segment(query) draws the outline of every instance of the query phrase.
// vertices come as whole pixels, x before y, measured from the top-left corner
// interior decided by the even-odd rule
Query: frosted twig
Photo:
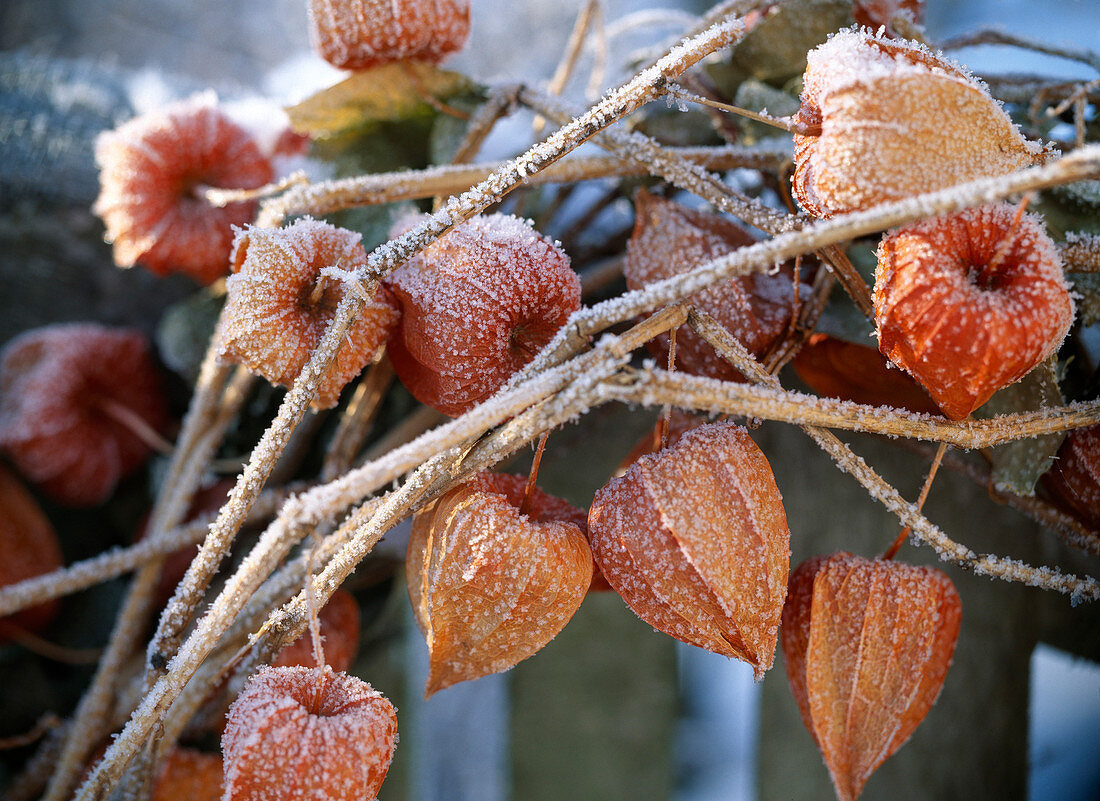
[[[0,588],[0,617],[57,598],[66,596],[117,577],[180,549],[201,542],[215,516],[211,513],[155,537],[148,536],[132,546],[115,548],[72,565]],[[271,518],[290,493],[302,489],[289,487],[263,491],[247,521],[250,525]]]
[[[988,29],[965,34],[951,38],[939,43],[939,48],[946,51],[987,44],[998,45],[1005,45],[1033,51],[1083,63],[1100,72],[1100,55],[1092,51],[1059,47],[1040,41],[1002,31]]]
[[[753,386],[658,370],[628,371],[612,392],[622,400],[653,405],[671,404],[682,408],[768,419],[800,425],[809,425],[946,443],[961,448],[981,448],[1093,425],[1100,421],[1100,400],[1029,412],[1001,415],[990,419],[953,421],[898,409],[891,409],[814,396],[767,386]]]
[[[485,139],[492,130],[498,120],[513,113],[517,104],[516,95],[518,91],[518,85],[504,85],[491,88],[488,96],[473,114],[469,120],[466,132],[451,161],[452,165],[468,164],[476,155]],[[484,176],[467,182],[452,191],[461,191],[478,180],[482,180]],[[490,170],[484,172],[486,176],[495,170]]]
[[[432,167],[426,169],[372,174],[296,187],[264,204],[262,223],[268,227],[281,225],[288,216],[307,214],[318,216],[349,208],[456,194],[483,180],[507,166],[508,161],[486,164],[458,164]],[[648,174],[644,166],[611,156],[585,156],[564,159],[526,178],[525,185],[564,183],[612,177],[627,177]],[[668,148],[673,152],[712,171],[744,167],[758,169],[776,168],[790,157],[786,151],[772,146],[746,147],[728,146]]]
[[[832,458],[838,467],[851,475],[921,540],[937,551],[941,558],[978,573],[1071,595],[1073,601],[1100,599],[1100,583],[1091,577],[1077,577],[1049,567],[1038,568],[991,554],[979,554],[953,540],[921,514],[919,507],[908,502],[859,456],[830,432],[817,426],[802,426],[803,430]],[[746,376],[772,391],[780,390],[778,379],[766,372],[737,340],[709,316],[693,311],[689,316],[689,324],[725,358]]]
[[[207,187],[202,192],[203,198],[211,205],[217,207],[223,207],[233,203],[261,200],[280,194],[294,186],[309,183],[309,178],[304,171],[299,170],[275,182],[253,189],[227,189],[215,187]]]
[[[560,96],[572,75],[589,30],[599,11],[599,0],[588,0],[578,14],[561,58],[547,86],[547,90],[551,95]],[[547,122],[541,117],[536,117],[533,125],[536,136],[540,135]]]

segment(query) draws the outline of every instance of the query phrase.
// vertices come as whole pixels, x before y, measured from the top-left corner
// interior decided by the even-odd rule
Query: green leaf
[[[429,64],[417,62],[403,62],[389,64],[359,72],[287,109],[292,129],[320,140],[369,128],[378,123],[403,121],[415,117],[433,116],[437,112],[427,98],[445,102],[458,96],[484,93],[483,89],[462,74],[439,69]]]
[[[734,97],[734,105],[758,112],[765,111],[773,116],[788,116],[797,113],[801,103],[797,97],[755,79],[748,79],[740,84]],[[748,119],[739,118],[738,123],[745,137],[745,141],[750,144],[762,140],[775,137],[782,132],[771,126]]]
[[[1064,432],[1045,436],[1020,440],[990,449],[994,487],[999,491],[1032,496],[1039,477],[1048,470],[1064,438]],[[989,418],[1002,414],[1031,411],[1063,405],[1064,400],[1058,385],[1056,367],[1053,359],[1041,364],[1021,380],[1001,390],[973,414],[979,418]]]

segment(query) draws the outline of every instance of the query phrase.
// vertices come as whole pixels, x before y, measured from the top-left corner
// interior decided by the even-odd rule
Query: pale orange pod
[[[314,50],[327,61],[338,68],[360,70],[396,61],[411,59],[437,63],[453,52],[461,49],[468,37],[470,26],[470,0],[309,0],[310,39]]]
[[[682,435],[677,443],[654,454],[640,457],[620,478],[614,478],[596,493],[589,515],[589,534],[596,563],[610,584],[643,621],[680,640],[751,664],[759,680],[772,665],[789,570],[789,533],[781,497],[768,461],[743,428],[727,423],[703,425]]]
[[[222,743],[224,770],[224,801],[268,801],[279,798],[306,801],[365,801],[375,798],[388,770],[397,741],[396,711],[387,699],[358,678],[323,667],[264,667],[254,675],[228,712]]]
[[[978,178],[1003,174],[1044,161],[1046,152],[1041,144],[1026,140],[988,90],[965,70],[918,43],[882,38],[861,29],[840,31],[808,54],[800,109],[793,121],[804,130],[795,136],[795,168],[791,187],[800,204],[811,214],[825,218],[940,189]]]
[[[248,227],[237,230],[230,261],[234,273],[226,281],[228,295],[220,330],[220,356],[227,361],[239,363],[276,385],[290,387],[308,362],[332,320],[347,288],[341,278],[321,274],[329,266],[349,272],[363,265],[367,258],[358,233],[305,217],[282,229]],[[397,323],[400,311],[386,289],[381,285],[349,329],[317,391],[313,404],[317,409],[336,406],[341,390],[373,359]]]
[[[717,214],[696,210],[643,191],[635,196],[635,225],[623,263],[623,271],[629,289],[638,289],[685,272],[757,241],[750,233],[732,221]],[[785,265],[773,273],[758,272],[726,281],[692,296],[690,302],[713,317],[755,355],[762,356],[786,332],[795,309],[793,274],[789,266]],[[743,380],[742,376],[704,340],[685,324],[676,331],[676,368],[688,373],[726,380]],[[667,359],[670,345],[668,334],[663,334],[648,344],[651,352],[663,362]]]
[[[1019,379],[1057,350],[1073,322],[1074,306],[1056,247],[1045,232],[1039,217],[1018,214],[1012,205],[1000,204],[967,209],[961,212],[914,223],[891,233],[880,242],[873,300],[880,352],[919,381],[948,418],[964,419],[997,391]]]
[[[855,801],[870,775],[910,737],[938,697],[950,664],[961,623],[961,604],[950,578],[936,569],[840,553],[806,561],[792,573],[787,604],[783,613],[783,646],[789,682],[804,722],[819,746],[840,801]]]
[[[414,518],[405,571],[414,615],[428,642],[430,664],[425,696],[457,683],[506,670],[537,652],[562,630],[582,603],[593,578],[593,558],[584,533],[584,512],[536,488],[527,514],[521,511],[527,477],[482,472],[444,495]]]
[[[254,189],[270,182],[274,178],[273,168],[251,135],[218,110],[212,95],[202,95],[138,117],[98,137],[95,150],[102,188],[92,210],[106,223],[106,240],[112,243],[115,263],[123,268],[139,264],[159,275],[181,272],[206,285],[225,275],[234,227],[251,221],[257,205],[255,201],[232,203],[222,207],[212,205],[202,194],[206,188]]]

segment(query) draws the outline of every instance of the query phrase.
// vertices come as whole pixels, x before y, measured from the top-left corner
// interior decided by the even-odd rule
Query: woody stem
[[[529,514],[530,505],[533,499],[539,467],[549,433],[547,430],[540,435],[525,488],[523,500],[520,509],[520,514],[525,515]]]
[[[941,442],[933,459],[931,466],[923,484],[916,506],[918,513],[922,508],[927,498],[932,483],[941,463],[946,450],[947,444]],[[883,560],[891,560],[906,541],[911,531],[911,527],[907,525],[902,530],[883,556]]]

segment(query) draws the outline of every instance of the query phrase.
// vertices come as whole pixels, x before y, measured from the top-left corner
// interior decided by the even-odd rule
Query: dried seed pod
[[[664,434],[663,441],[663,447],[669,447],[676,444],[685,433],[706,424],[706,419],[698,415],[678,409],[672,409],[669,416],[668,427]],[[659,443],[663,421],[659,419],[653,431],[645,435],[632,449],[616,469],[615,475],[620,476],[642,456],[655,453],[660,450]]]
[[[781,498],[767,460],[743,428],[725,423],[702,426],[684,434],[675,445],[636,461],[621,478],[613,479],[596,493],[589,515],[589,533],[594,557],[606,579],[642,619],[676,639],[750,663],[759,679],[772,666],[781,611],[786,593],[789,562],[789,534]]]
[[[143,463],[151,450],[135,430],[163,431],[169,419],[160,376],[142,332],[109,328],[93,324],[63,324],[31,330],[8,342],[0,355],[0,446],[20,472],[50,497],[70,506],[92,506],[103,502],[111,495],[119,481]]]
[[[840,800],[854,801],[872,772],[907,740],[932,706],[941,689],[950,664],[961,621],[960,601],[951,580],[939,570],[840,553],[803,562],[791,575],[788,599],[783,615],[783,646],[789,682],[804,722],[821,750]]]
[[[221,356],[242,364],[274,384],[290,387],[307,363],[331,321],[346,289],[343,280],[320,274],[328,266],[351,271],[365,263],[366,256],[357,233],[305,217],[282,229],[246,228],[237,232],[231,257],[232,275],[227,281],[228,298],[222,320]],[[380,287],[349,330],[316,394],[313,404],[320,409],[336,406],[342,388],[369,364],[397,322],[398,311],[386,288]]]
[[[1079,518],[1086,524],[1094,528],[1100,528],[1100,425],[1070,431],[1062,445],[1052,466],[1043,477],[1043,485],[1058,505]]]
[[[0,587],[19,582],[60,568],[63,564],[60,546],[53,527],[33,497],[14,474],[0,462],[0,579]],[[0,644],[7,639],[5,631],[9,624],[21,629],[37,631],[46,626],[56,614],[58,601],[49,601],[0,619]]]
[[[808,54],[800,109],[794,121],[812,133],[795,136],[794,194],[808,212],[821,218],[854,211],[982,177],[1007,173],[1042,161],[1046,154],[1040,144],[1025,140],[997,101],[970,74],[919,44],[874,36],[865,31],[841,31]]]
[[[470,0],[309,0],[310,37],[313,49],[332,65],[342,69],[361,70],[395,61],[413,59],[437,63],[449,54],[462,48],[469,34]]]
[[[580,283],[564,252],[525,221],[506,215],[480,215],[456,227],[389,276],[386,283],[400,302],[402,317],[390,340],[388,351],[398,377],[418,400],[454,417],[487,399],[545,346],[580,304]]]
[[[219,801],[222,797],[223,764],[220,755],[206,753],[188,748],[176,747],[171,750],[164,760],[152,789],[151,801]]]
[[[318,613],[318,619],[326,664],[338,672],[346,671],[351,665],[358,649],[360,633],[360,612],[358,604],[351,594],[343,590],[337,590]],[[311,640],[308,631],[294,642],[282,648],[272,663],[274,667],[306,666],[310,667],[315,665]]]
[[[128,121],[117,129],[101,134],[96,143],[96,159],[100,169],[101,192],[93,208],[107,226],[106,239],[113,244],[115,263],[125,268],[140,264],[160,276],[179,271],[206,285],[227,273],[227,261],[233,237],[232,226],[246,224],[254,215],[256,203],[235,203],[222,207],[211,206],[201,194],[204,188],[253,189],[273,180],[272,167],[250,134],[216,109],[212,96],[204,95]]]
[[[230,708],[222,741],[224,768],[224,801],[256,801],[283,798],[347,801],[375,798],[392,760],[398,731],[395,710],[389,701],[363,681],[325,666],[321,669],[300,667],[261,668]]]
[[[442,496],[415,518],[409,543],[406,570],[410,598],[417,621],[426,636],[431,659],[426,691],[426,697],[455,683],[507,670],[536,652],[558,634],[579,607],[591,583],[594,562],[583,529],[584,513],[536,488],[527,513],[521,512],[526,476],[482,473]]]
[[[1074,309],[1056,249],[1036,216],[1019,216],[1012,205],[1002,204],[968,209],[955,214],[921,221],[892,232],[880,242],[874,294],[875,317],[881,353],[916,378],[948,417],[962,420],[998,390],[1020,378],[1058,349],[1072,322]]]
[[[811,336],[793,360],[792,365],[800,379],[819,395],[876,406],[886,405],[919,413],[939,414],[940,410],[921,386],[903,371],[892,367],[882,354],[874,348],[818,333]]]
[[[622,266],[629,289],[637,289],[688,271],[706,262],[755,243],[754,237],[735,223],[721,216],[689,208],[640,190],[635,199],[635,226]],[[763,355],[787,329],[795,307],[792,270],[786,264],[774,273],[757,273],[733,279],[694,295],[691,300],[697,307],[711,315],[755,355]],[[688,373],[727,380],[743,380],[742,376],[705,341],[686,325],[678,328],[676,343],[676,367]],[[649,343],[650,351],[661,360],[668,360],[669,336],[664,334]]]

